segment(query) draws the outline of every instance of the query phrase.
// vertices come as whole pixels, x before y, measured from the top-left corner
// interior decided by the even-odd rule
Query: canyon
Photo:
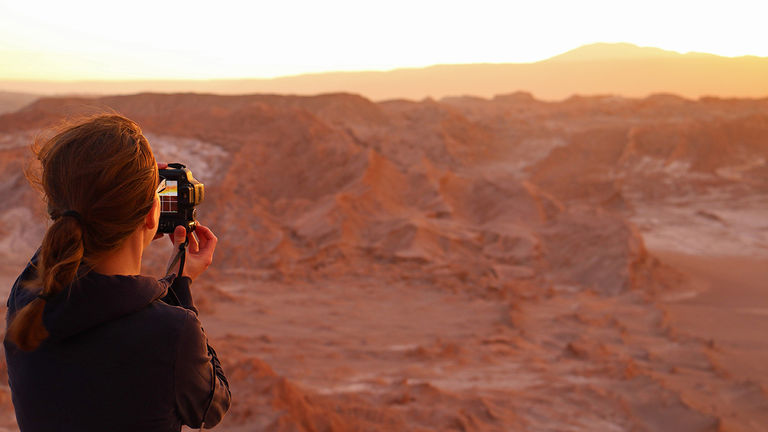
[[[38,247],[46,226],[45,205],[23,175],[33,158],[29,144],[46,137],[59,121],[96,113],[118,112],[140,123],[159,161],[184,162],[207,189],[198,217],[220,237],[213,266],[192,289],[211,343],[219,353],[232,387],[233,407],[217,430],[320,431],[566,431],[761,431],[768,423],[768,298],[763,291],[768,277],[768,99],[687,98],[665,93],[645,97],[575,96],[552,103],[521,92],[485,97],[373,101],[357,94],[335,93],[314,96],[178,94],[146,93],[120,96],[43,98],[0,116],[0,292],[6,295],[21,268]],[[158,240],[147,254],[144,272],[159,275],[170,251],[166,240]],[[15,429],[9,389],[0,387],[0,428]]]

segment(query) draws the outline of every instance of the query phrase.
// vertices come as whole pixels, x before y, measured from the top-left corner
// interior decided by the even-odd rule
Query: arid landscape
[[[376,101],[349,92],[311,96],[171,94],[43,98],[0,117],[0,294],[6,295],[22,266],[38,246],[46,225],[44,204],[23,178],[31,141],[64,117],[114,110],[139,122],[160,161],[183,161],[206,186],[206,198],[198,215],[220,238],[213,267],[192,287],[211,343],[219,353],[232,387],[233,406],[217,431],[764,431],[768,426],[768,138],[768,99],[686,98],[664,93],[641,98],[579,95],[551,103],[519,91],[498,96]],[[158,275],[170,251],[163,239],[149,251],[145,272]],[[16,430],[9,389],[0,387],[0,428]]]

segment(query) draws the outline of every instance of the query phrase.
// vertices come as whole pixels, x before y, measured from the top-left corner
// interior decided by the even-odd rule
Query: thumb
[[[182,226],[177,226],[174,231],[172,241],[173,239],[173,244],[175,248],[178,248],[178,246],[184,243],[186,238],[186,229]]]

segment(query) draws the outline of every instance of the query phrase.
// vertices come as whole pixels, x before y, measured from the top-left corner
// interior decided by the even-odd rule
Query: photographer
[[[163,185],[149,144],[137,124],[119,115],[100,115],[69,126],[35,149],[42,168],[38,182],[45,194],[52,223],[45,234],[42,245],[14,285],[8,300],[7,331],[4,343],[14,407],[20,431],[179,431],[182,425],[211,428],[218,423],[230,406],[230,390],[214,350],[208,344],[191,297],[190,285],[211,263],[217,240],[211,230],[202,225],[195,226],[199,240],[190,234],[183,275],[171,274],[160,280],[140,275],[142,254],[154,238],[159,238],[160,194]],[[175,252],[187,237],[187,229],[178,226],[171,236]]]

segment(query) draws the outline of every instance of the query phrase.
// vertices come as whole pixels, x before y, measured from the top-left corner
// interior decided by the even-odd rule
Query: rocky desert
[[[220,236],[213,267],[192,287],[210,343],[218,351],[232,388],[233,406],[216,431],[766,431],[768,425],[768,99],[685,98],[665,93],[646,97],[578,96],[547,102],[521,92],[489,97],[376,101],[346,93],[305,96],[269,95],[144,94],[86,98],[43,98],[0,116],[0,289],[4,299],[20,270],[38,247],[47,224],[43,201],[23,177],[33,140],[44,138],[60,120],[113,110],[138,121],[160,161],[185,163],[207,187],[198,217]],[[17,430],[2,358],[4,384],[0,389],[0,429]],[[170,251],[167,240],[153,244],[144,272],[159,275]]]

